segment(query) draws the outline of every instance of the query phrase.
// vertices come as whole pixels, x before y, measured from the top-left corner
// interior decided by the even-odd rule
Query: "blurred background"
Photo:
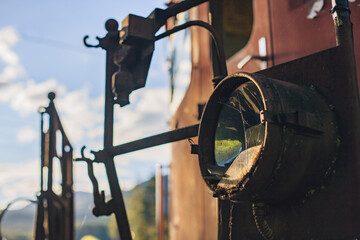
[[[104,37],[106,33],[104,26],[106,19],[115,18],[119,23],[130,13],[146,17],[155,8],[165,8],[165,0],[144,0],[120,1],[108,0],[101,2],[92,0],[66,1],[57,2],[41,0],[31,1],[19,0],[15,1],[3,0],[0,4],[0,168],[0,209],[4,208],[9,201],[21,197],[34,199],[40,188],[40,115],[37,109],[48,104],[47,93],[53,90],[56,94],[55,103],[67,135],[74,149],[74,156],[79,158],[82,145],[87,145],[87,156],[91,157],[89,150],[102,150],[103,138],[103,122],[105,78],[105,51],[101,49],[90,49],[85,47],[82,40],[85,35],[90,35],[88,42],[97,44],[96,36]],[[145,88],[133,92],[130,96],[131,104],[121,109],[116,105],[114,139],[115,145],[169,130],[170,117],[185,92],[189,79],[190,67],[190,46],[177,55],[178,63],[170,60],[174,51],[167,51],[171,47],[167,39],[156,42],[154,54]],[[124,155],[115,159],[120,185],[125,192],[125,201],[134,203],[129,212],[130,222],[139,222],[131,219],[132,215],[144,218],[133,210],[155,207],[154,177],[156,164],[167,166],[170,161],[170,145],[164,145],[159,147]],[[76,220],[76,239],[82,239],[86,235],[92,235],[100,239],[116,239],[116,225],[111,218],[96,218],[91,215],[92,201],[92,186],[88,177],[85,163],[74,163],[75,210]],[[35,205],[25,206],[24,202],[13,205],[2,221],[2,235],[8,239],[31,239],[34,224],[33,219],[36,210]],[[170,101],[169,69],[175,70],[174,64],[181,68],[182,80],[177,82],[176,92]],[[104,168],[97,164],[94,171],[101,188],[108,196],[109,190]],[[178,37],[183,44],[186,37],[186,32]],[[155,234],[155,229],[150,229],[148,234]]]

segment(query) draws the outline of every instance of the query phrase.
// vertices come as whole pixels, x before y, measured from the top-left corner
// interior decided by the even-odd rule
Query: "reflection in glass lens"
[[[215,160],[218,166],[225,166],[230,163],[244,150],[261,144],[264,139],[265,129],[260,120],[260,113],[263,109],[262,97],[256,85],[252,82],[246,82],[233,91],[227,101],[224,103],[219,115],[217,127],[215,134]]]

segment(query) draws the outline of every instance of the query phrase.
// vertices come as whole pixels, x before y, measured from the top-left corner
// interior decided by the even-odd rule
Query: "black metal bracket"
[[[334,7],[330,10],[331,15],[332,14],[336,13],[338,16],[348,18],[350,17],[351,11],[348,5],[348,0],[337,0],[333,2],[336,4],[332,6]]]
[[[217,63],[218,67],[213,69],[213,78],[218,80],[214,80],[216,86],[218,82],[219,82],[225,77],[228,75],[227,71],[225,54],[223,45],[222,40],[220,36],[213,26],[203,21],[189,21],[181,25],[177,26],[176,26],[169,30],[163,33],[156,36],[155,37],[156,41],[168,36],[172,34],[185,29],[192,26],[196,26],[201,27],[207,30],[210,34],[213,40],[215,48],[216,48],[216,55],[214,56],[213,56],[213,61]],[[215,59],[214,57],[218,57]]]
[[[87,39],[90,37],[87,35],[83,38],[83,42],[86,47],[92,48],[96,48],[100,47],[100,42],[102,39],[98,37],[95,38],[97,39],[99,43],[96,45],[92,45],[87,43]]]
[[[99,189],[98,182],[95,176],[93,168],[93,163],[94,161],[89,158],[85,157],[84,151],[86,147],[84,145],[81,150],[81,158],[76,158],[75,161],[83,161],[87,163],[88,171],[88,175],[92,183],[93,187],[94,207],[92,211],[94,215],[98,217],[99,216],[109,215],[114,212],[113,204],[111,203],[114,201],[110,200],[109,202],[105,202],[105,195],[104,191],[99,192]]]
[[[105,37],[101,38],[97,36],[96,37],[97,41],[98,39],[98,44],[96,45],[94,45],[87,43],[87,39],[90,37],[87,35],[83,38],[83,42],[86,47],[93,48],[99,48],[99,47],[106,50],[110,49],[114,47],[114,43],[117,44],[119,40],[119,33],[118,29],[119,25],[117,21],[113,19],[108,19],[105,24],[105,28],[108,32]]]
[[[319,119],[315,116],[317,115],[307,112],[302,112],[298,111],[286,113],[278,113],[265,110],[264,112],[264,110],[260,112],[260,118],[262,125],[266,122],[273,123],[281,125],[291,125],[307,129],[315,134],[319,134],[323,133],[323,128],[321,122],[319,122]]]
[[[148,137],[134,141],[115,146],[107,151],[103,150],[97,151],[90,151],[94,156],[93,162],[104,162],[104,159],[106,159],[106,153],[110,156],[115,156],[124,154],[160,145],[177,141],[188,139],[192,137],[197,137],[198,135],[199,124],[195,124],[187,127],[177,129]]]
[[[129,104],[129,96],[132,91],[145,86],[146,81],[154,48],[154,42],[171,34],[191,26],[199,26],[208,30],[213,38],[217,51],[212,60],[218,67],[213,71],[214,79],[223,79],[227,74],[226,64],[222,41],[220,37],[211,25],[202,21],[191,21],[176,27],[157,36],[154,36],[160,27],[166,24],[167,19],[209,0],[188,0],[172,5],[166,9],[156,9],[146,18],[130,14],[122,21],[121,28],[119,32],[117,20],[109,19],[106,23],[105,27],[108,33],[104,38],[96,37],[98,44],[94,45],[87,43],[88,35],[84,37],[83,41],[85,46],[93,48],[102,48],[109,52],[111,56],[110,60],[118,66],[118,71],[111,70],[112,79],[112,95],[113,103],[117,103],[122,107]]]
[[[122,21],[121,30],[118,30],[118,24],[115,20],[111,19],[107,21],[105,27],[108,32],[104,38],[96,37],[98,41],[98,45],[92,45],[87,42],[88,36],[83,39],[85,46],[95,48],[101,48],[106,50],[106,75],[105,98],[104,141],[104,149],[97,152],[91,152],[94,156],[93,160],[86,158],[82,153],[82,157],[76,160],[87,162],[89,176],[93,184],[95,207],[93,211],[94,215],[107,215],[113,212],[115,216],[120,238],[125,240],[132,239],[124,203],[116,171],[113,157],[117,155],[187,138],[197,136],[198,126],[193,126],[189,129],[181,130],[174,130],[175,133],[169,134],[165,133],[114,147],[113,142],[114,104],[118,104],[122,106],[129,104],[129,95],[132,91],[145,86],[145,84],[154,48],[155,34],[166,22],[166,20],[181,12],[185,11],[209,0],[187,0],[173,5],[166,9],[156,9],[146,18],[130,15]],[[112,199],[105,203],[104,194],[99,192],[97,181],[93,173],[92,163],[99,162],[104,163]]]

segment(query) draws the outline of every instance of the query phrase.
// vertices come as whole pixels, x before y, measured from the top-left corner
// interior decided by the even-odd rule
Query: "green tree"
[[[132,191],[132,193],[129,199],[128,210],[128,215],[132,232],[134,233],[134,238],[137,240],[141,240],[156,239],[155,209],[155,176],[148,181],[142,184],[136,186]]]

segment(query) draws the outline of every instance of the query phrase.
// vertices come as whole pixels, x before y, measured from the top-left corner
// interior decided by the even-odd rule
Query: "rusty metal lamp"
[[[335,115],[328,102],[312,87],[307,88],[287,82],[269,78],[259,74],[238,73],[225,78],[215,89],[208,102],[201,121],[199,132],[199,159],[202,176],[217,197],[234,201],[265,201],[269,203],[281,203],[304,195],[308,191],[318,185],[328,173],[335,159],[338,146],[337,138],[337,127]]]

